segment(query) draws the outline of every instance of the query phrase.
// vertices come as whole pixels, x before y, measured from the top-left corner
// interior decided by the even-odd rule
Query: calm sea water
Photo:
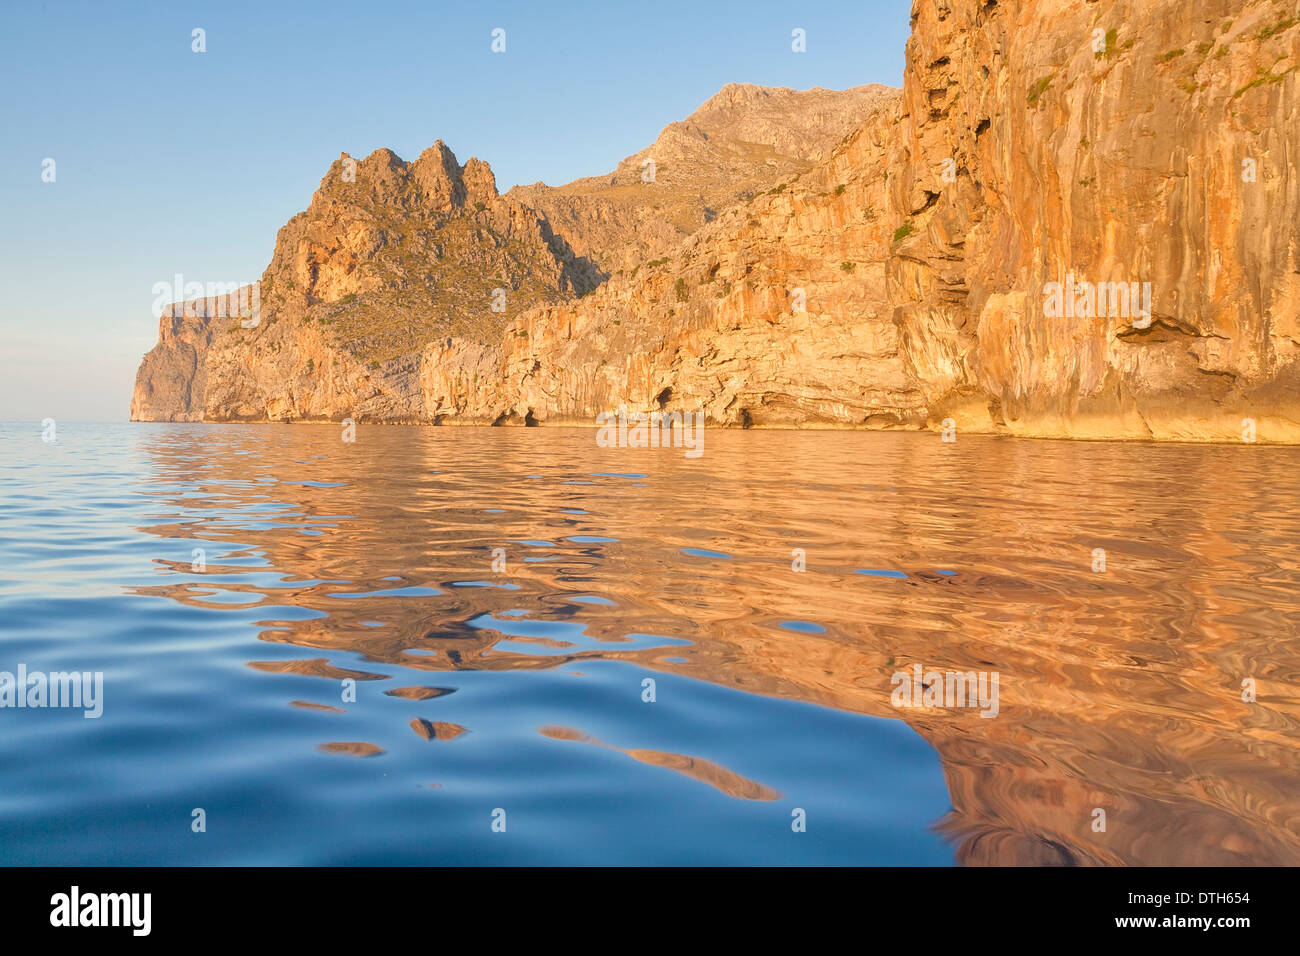
[[[1300,449],[1021,441],[893,433],[708,432],[701,459],[674,450],[597,448],[592,430],[362,427],[348,444],[337,426],[60,425],[51,445],[35,424],[0,425],[0,670],[103,672],[103,716],[52,708],[0,708],[0,862],[56,864],[660,863],[665,864],[1300,863]],[[997,716],[968,707],[900,708],[891,703],[892,675],[913,667],[999,675]]]

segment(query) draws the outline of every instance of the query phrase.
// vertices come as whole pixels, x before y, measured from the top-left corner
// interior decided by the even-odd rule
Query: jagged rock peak
[[[323,188],[361,178],[385,191],[399,192],[415,183],[426,203],[434,208],[448,211],[490,202],[498,196],[494,175],[487,161],[472,157],[462,166],[446,143],[439,139],[410,164],[386,147],[378,148],[358,162],[346,152],[342,152],[322,181]]]
[[[465,188],[467,203],[487,202],[499,196],[494,175],[489,164],[485,161],[472,157],[465,164],[462,170],[462,178]]]
[[[412,174],[427,199],[434,207],[447,209],[463,207],[465,201],[465,189],[462,179],[462,171],[453,152],[440,139],[424,151],[411,167]]]

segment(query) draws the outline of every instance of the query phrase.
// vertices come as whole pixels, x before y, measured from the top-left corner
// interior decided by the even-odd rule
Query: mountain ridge
[[[903,87],[801,92],[728,85],[609,174],[557,187],[516,187],[491,202],[519,219],[512,238],[524,245],[501,320],[448,322],[411,292],[417,327],[376,383],[298,375],[299,388],[332,395],[330,402],[308,401],[288,389],[229,395],[216,341],[203,359],[206,384],[183,412],[205,420],[293,420],[308,417],[479,424],[586,424],[612,408],[705,410],[712,424],[746,427],[906,428],[1064,438],[1300,442],[1300,10],[1294,0],[1206,0],[1195,17],[1177,16],[1177,0],[1064,4],[1056,0],[946,1],[914,5]],[[1150,295],[1150,314],[1098,310],[1098,297],[1060,314],[1044,296],[1051,285],[1084,289],[1139,288]],[[477,257],[496,264],[507,258],[472,210],[442,211]],[[823,114],[807,107],[822,96],[841,97]],[[239,362],[266,365],[260,352],[243,348]],[[375,400],[368,387],[401,395],[400,401]],[[405,276],[389,270],[390,286],[405,294]],[[475,297],[489,277],[473,273]]]
[[[509,319],[536,304],[555,304],[587,294],[616,272],[631,269],[670,249],[715,215],[708,204],[726,205],[749,189],[764,187],[808,161],[778,153],[770,145],[728,140],[719,120],[719,103],[727,99],[770,100],[764,113],[747,116],[747,135],[784,139],[794,130],[817,144],[852,127],[863,112],[898,93],[885,87],[805,91],[729,84],[691,115],[695,134],[659,152],[670,163],[665,175],[643,183],[637,159],[655,146],[627,158],[607,177],[588,177],[560,187],[516,187],[500,196],[489,164],[473,157],[462,166],[441,138],[410,163],[383,147],[358,160],[344,153],[327,170],[307,209],[293,216],[279,232],[271,263],[259,283],[264,326],[180,329],[161,319],[159,343],[142,362],[132,401],[132,420],[202,421],[366,420],[409,423],[427,420],[417,377],[423,348],[432,340],[452,337],[480,348],[497,341]],[[688,156],[700,173],[687,183],[673,167]],[[678,124],[670,124],[655,143],[679,137]],[[188,371],[194,388],[176,386]],[[725,169],[715,163],[722,153],[731,156]]]

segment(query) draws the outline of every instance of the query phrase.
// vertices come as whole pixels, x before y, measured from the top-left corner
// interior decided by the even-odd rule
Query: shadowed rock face
[[[321,195],[282,231],[271,273],[294,247],[314,288],[337,303],[344,288],[384,290],[388,337],[368,329],[379,317],[347,302],[327,319],[347,325],[351,339],[330,327],[293,329],[298,353],[322,356],[290,383],[266,370],[265,350],[224,363],[174,330],[165,330],[136,387],[153,397],[138,417],[230,419],[362,418],[449,423],[591,423],[604,410],[706,410],[712,423],[735,426],[921,428],[951,420],[961,430],[1064,437],[1240,440],[1248,418],[1262,441],[1300,441],[1300,79],[1300,14],[1293,0],[1206,0],[1189,20],[1182,1],[942,0],[914,5],[903,90],[794,91],[730,85],[610,175],[558,188],[531,185],[497,198],[485,163],[460,167],[440,143],[412,167],[371,157],[382,185],[412,177],[440,214],[465,223],[500,208],[535,255],[513,258],[508,311],[491,319],[483,292],[502,265],[481,226],[463,247],[484,267],[453,278],[418,242],[402,270],[369,268],[379,251],[420,228],[399,217],[380,243],[364,228],[326,230],[329,241],[304,240],[330,208]],[[388,344],[377,370],[367,349],[375,337]],[[293,319],[292,296],[271,309]],[[645,161],[655,162],[655,182],[642,181]]]
[[[159,344],[142,359],[131,403],[130,415],[131,421],[201,421],[203,417],[203,398],[207,376],[206,355],[214,333],[208,318],[186,318],[183,310],[173,305],[164,310],[159,320]]]

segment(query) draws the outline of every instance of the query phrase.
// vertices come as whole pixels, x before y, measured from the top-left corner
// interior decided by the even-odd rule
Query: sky
[[[359,158],[384,145],[409,161],[441,137],[462,162],[474,155],[490,162],[502,193],[516,183],[561,183],[610,171],[729,82],[838,89],[869,83],[900,85],[911,0],[836,2],[534,2],[244,2],[34,2],[2,0],[0,24],[0,278],[11,299],[0,312],[0,420],[126,421],[139,359],[156,343],[155,284],[174,280],[245,283],[260,277],[271,257],[278,228],[307,205],[329,165],[343,151]],[[805,30],[806,53],[792,52],[791,33]],[[492,32],[505,30],[505,52],[492,52]],[[203,29],[204,53],[194,52],[194,29]]]

